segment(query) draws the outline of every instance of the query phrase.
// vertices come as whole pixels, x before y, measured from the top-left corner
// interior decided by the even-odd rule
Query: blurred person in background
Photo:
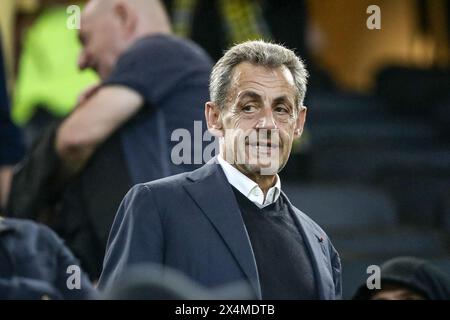
[[[55,233],[47,227],[30,221],[15,219],[5,219],[0,216],[0,299],[25,299],[29,300],[68,299],[91,299],[96,298],[96,292],[85,273],[80,268],[78,261]]]
[[[82,1],[55,0],[33,0],[34,6],[30,7],[26,13],[18,13],[16,25],[17,75],[14,85],[12,115],[13,121],[23,129],[26,145],[29,150],[35,140],[40,136],[46,127],[68,115],[76,105],[77,98],[81,91],[99,81],[98,78],[92,70],[81,72],[77,65],[77,57],[81,48],[78,38],[78,30],[73,22],[76,20],[75,11],[68,10],[69,5],[71,9],[82,7]]]
[[[353,299],[356,300],[450,300],[450,276],[434,266],[433,264],[425,260],[412,257],[399,257],[387,261],[381,265],[381,288],[377,289],[369,290],[366,284],[362,285],[355,293]]]
[[[193,133],[194,121],[204,121],[202,105],[208,94],[208,79],[212,61],[203,50],[191,42],[177,38],[171,34],[171,26],[161,3],[157,0],[91,0],[82,12],[79,37],[83,47],[78,62],[81,69],[92,68],[102,80],[100,84],[89,88],[80,96],[77,108],[61,123],[48,129],[22,163],[14,177],[8,209],[11,216],[32,218],[45,222],[55,229],[73,251],[92,278],[97,278],[100,272],[109,230],[119,203],[129,188],[136,183],[152,180],[191,169],[197,166],[187,163],[177,166],[171,160],[171,149],[178,142],[170,140],[174,129],[184,128]]]

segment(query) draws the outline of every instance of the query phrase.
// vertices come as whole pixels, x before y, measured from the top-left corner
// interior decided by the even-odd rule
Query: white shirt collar
[[[229,163],[223,159],[221,155],[218,155],[217,159],[222,168],[229,183],[251,201],[261,208],[265,207],[277,201],[280,195],[281,191],[281,184],[280,179],[278,175],[276,175],[276,184],[268,190],[267,195],[265,200],[263,192],[256,182],[250,179]]]

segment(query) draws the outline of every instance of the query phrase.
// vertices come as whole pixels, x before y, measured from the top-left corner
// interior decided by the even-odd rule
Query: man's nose
[[[273,129],[277,129],[277,125],[273,114],[272,108],[268,107],[266,107],[262,112],[260,117],[256,126],[256,128],[261,129],[266,129],[270,130]]]

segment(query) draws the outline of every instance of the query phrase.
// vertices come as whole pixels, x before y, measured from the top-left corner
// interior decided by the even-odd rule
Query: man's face
[[[297,106],[296,89],[291,72],[286,67],[268,68],[245,62],[235,66],[228,94],[226,105],[220,113],[221,131],[223,138],[223,155],[225,159],[245,174],[249,176],[274,175],[282,169],[288,160],[294,138],[301,135],[305,118],[306,108]]]
[[[108,12],[99,12],[98,9],[94,12],[87,7],[82,16],[81,23],[81,28],[79,34],[79,38],[83,48],[80,53],[78,63],[80,69],[92,68],[103,81],[108,77],[117,61],[118,58],[124,49],[124,45],[121,39],[121,29],[119,21],[115,16],[111,8],[104,9]]]
[[[427,300],[424,296],[409,289],[408,288],[404,288],[400,286],[383,286],[382,290],[378,292],[373,294],[370,300]]]

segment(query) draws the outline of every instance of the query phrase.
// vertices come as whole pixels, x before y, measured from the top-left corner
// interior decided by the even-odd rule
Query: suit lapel
[[[331,292],[334,292],[333,285],[333,280],[331,275],[326,266],[331,264],[326,253],[326,249],[324,246],[325,234],[321,234],[315,231],[311,228],[306,228],[305,223],[301,223],[301,212],[291,204],[286,195],[283,192],[284,199],[288,202],[290,210],[293,212],[293,217],[309,251],[315,273],[316,283],[319,295],[319,299],[332,299]]]
[[[185,187],[185,189],[211,222],[218,232],[235,258],[238,264],[246,275],[255,291],[258,298],[261,298],[261,290],[258,277],[256,263],[247,232],[237,203],[232,190],[226,178],[219,165],[214,161],[207,164],[203,167],[193,172],[188,178],[195,182]]]

